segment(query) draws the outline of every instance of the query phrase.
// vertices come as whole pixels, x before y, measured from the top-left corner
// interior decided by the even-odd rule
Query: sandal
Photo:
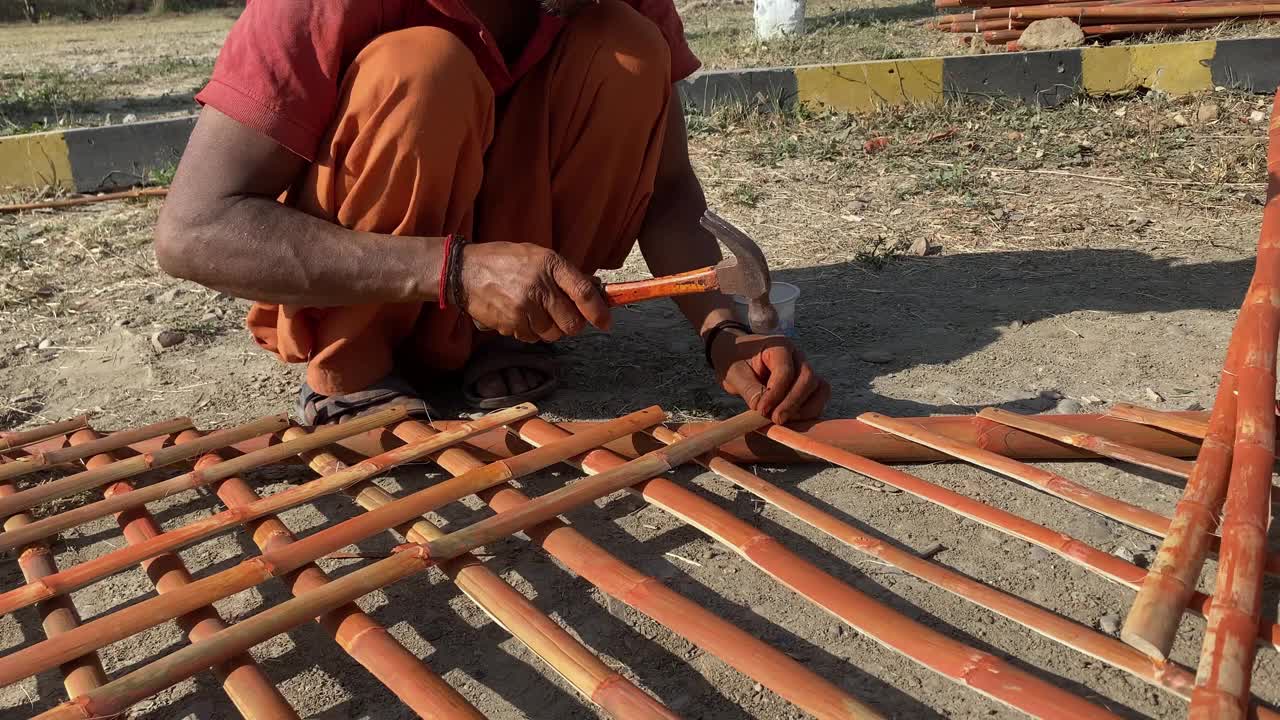
[[[409,409],[409,416],[418,419],[431,420],[432,409],[409,383],[398,375],[390,374],[365,389],[340,395],[326,396],[315,391],[304,381],[300,389],[296,412],[306,425],[315,426],[336,424],[392,406],[401,405]]]
[[[505,338],[499,338],[478,348],[463,372],[463,382],[462,393],[465,401],[473,407],[485,410],[495,410],[542,399],[559,387],[558,364],[553,357],[554,349],[547,343],[525,343]],[[488,398],[482,397],[475,392],[474,387],[479,380],[494,373],[513,368],[536,371],[546,378],[535,387],[523,392]]]

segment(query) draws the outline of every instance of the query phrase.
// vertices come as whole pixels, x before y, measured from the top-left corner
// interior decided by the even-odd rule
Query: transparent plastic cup
[[[795,307],[801,290],[794,285],[788,283],[775,281],[771,285],[770,300],[778,314],[779,322],[778,330],[781,334],[792,337],[795,335]],[[748,323],[748,300],[740,296],[734,296],[735,306],[735,318],[744,323]]]

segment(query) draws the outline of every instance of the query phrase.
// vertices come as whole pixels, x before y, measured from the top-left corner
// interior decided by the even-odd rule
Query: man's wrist
[[[715,369],[714,352],[716,344],[726,337],[731,340],[735,336],[750,334],[750,329],[744,324],[734,319],[727,319],[717,323],[703,335],[704,347],[707,362],[710,367]]]

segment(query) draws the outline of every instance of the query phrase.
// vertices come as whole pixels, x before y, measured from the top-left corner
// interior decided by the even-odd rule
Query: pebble
[[[1102,616],[1099,620],[1099,628],[1103,631],[1110,634],[1114,634],[1118,632],[1120,628],[1121,619],[1119,615],[1114,613]]]
[[[1144,390],[1146,395],[1152,402],[1159,403],[1164,402],[1164,397],[1160,393],[1149,387]]]
[[[895,358],[890,352],[883,350],[868,350],[859,355],[859,359],[865,362],[877,364],[885,364],[890,362]]]
[[[133,113],[125,114],[121,120],[122,123],[132,123],[137,121],[137,116]]]
[[[181,288],[174,287],[154,297],[154,302],[162,304],[169,304],[173,302],[181,292]]]
[[[1205,124],[1213,122],[1219,118],[1220,112],[1219,106],[1215,103],[1204,103],[1197,109],[1196,116],[1197,122],[1201,124]]]
[[[1261,124],[1266,118],[1265,113],[1259,110],[1253,110],[1249,116],[1249,122],[1253,124]]]
[[[24,342],[19,342],[14,346],[14,350],[19,351],[26,349],[30,347],[30,343]]]
[[[908,251],[909,254],[917,257],[924,257],[932,253],[934,248],[927,238],[921,237],[913,241]]]
[[[1010,323],[1009,328],[1012,331],[1017,331],[1021,330],[1024,326],[1024,322],[1020,320],[1015,320]]]
[[[211,311],[204,313],[201,317],[201,321],[210,321],[220,319],[220,316],[216,313]]]
[[[758,682],[753,685],[753,692],[759,693],[763,691],[763,687],[761,683]]]
[[[186,337],[183,333],[171,330],[161,330],[151,334],[151,342],[153,346],[158,352],[175,346],[183,342]]]
[[[1122,545],[1115,548],[1112,553],[1115,556],[1129,563],[1134,563],[1136,557],[1133,551],[1127,547]]]
[[[1058,414],[1077,414],[1081,412],[1082,408],[1081,404],[1076,400],[1069,398],[1064,398],[1057,403],[1054,410]]]
[[[54,344],[52,340],[47,338],[40,341],[37,346],[38,349],[43,350],[51,348]]]

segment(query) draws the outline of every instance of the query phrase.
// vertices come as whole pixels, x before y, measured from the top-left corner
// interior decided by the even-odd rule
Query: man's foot
[[[531,402],[547,396],[559,386],[557,367],[550,346],[542,344],[527,344],[503,338],[485,345],[477,350],[463,372],[463,394],[467,403],[476,408],[489,410],[508,407],[524,402]]]
[[[397,405],[408,407],[411,417],[430,421],[432,410],[407,381],[395,374],[390,374],[366,389],[345,394],[328,396],[319,394],[304,381],[299,392],[297,412],[305,424],[312,426],[339,424],[351,419]]]

